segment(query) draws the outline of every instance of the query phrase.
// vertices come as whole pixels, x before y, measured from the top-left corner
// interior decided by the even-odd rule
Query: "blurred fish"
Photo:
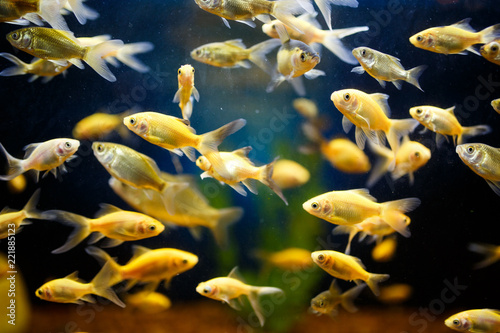
[[[272,179],[278,187],[282,189],[298,187],[303,185],[308,182],[310,178],[310,174],[308,170],[297,162],[290,160],[281,159],[275,162],[272,177]]]
[[[313,122],[313,120],[317,118],[319,112],[316,103],[309,99],[305,98],[297,98],[293,100],[293,105],[294,109],[311,122]]]
[[[469,24],[471,19],[468,18],[449,26],[433,27],[420,32],[409,38],[410,42],[416,47],[433,52],[445,54],[467,54],[464,50],[480,55],[478,51],[472,47],[475,44],[486,44],[500,37],[500,24],[493,25],[477,33]]]
[[[357,0],[314,0],[314,1],[320,10],[330,30],[332,30],[331,17],[331,11],[330,4],[335,5],[352,7],[353,8],[357,8],[359,4]]]
[[[10,192],[14,194],[22,193],[25,190],[27,183],[26,177],[22,174],[8,181],[7,186]]]
[[[77,277],[78,272],[75,272],[63,278],[53,280],[46,283],[36,290],[36,296],[46,301],[62,303],[70,303],[83,304],[83,300],[90,303],[95,303],[95,301],[89,294],[94,294],[103,297],[111,301],[124,309],[125,305],[110,287],[109,281],[111,276],[110,271],[110,265],[105,265],[90,283],[85,283]]]
[[[267,186],[272,190],[288,205],[288,203],[281,190],[277,185],[272,178],[273,174],[274,166],[276,159],[270,163],[259,167],[255,167],[254,163],[247,157],[252,148],[250,146],[238,149],[232,152],[220,152],[219,154],[224,166],[228,171],[229,177],[221,176],[205,156],[201,156],[196,160],[196,165],[205,172],[200,175],[202,179],[207,178],[214,178],[221,182],[226,183],[241,195],[246,196],[246,190],[241,186],[240,182],[248,188],[253,194],[259,194],[255,185],[251,180],[257,180]]]
[[[47,83],[56,76],[61,74],[65,74],[66,69],[68,69],[72,64],[68,62],[66,65],[59,65],[55,63],[48,60],[42,59],[34,58],[32,62],[28,64],[11,54],[7,53],[0,53],[0,56],[10,61],[16,65],[8,68],[0,72],[0,76],[15,76],[19,75],[32,74],[28,82],[33,82],[38,78],[43,76],[42,83]]]
[[[455,331],[477,333],[494,333],[500,331],[500,311],[493,309],[475,309],[473,310],[469,310],[458,313],[451,316],[445,320],[445,325]]]
[[[193,105],[193,96],[198,102],[200,97],[198,91],[194,85],[194,77],[195,69],[191,65],[187,64],[182,66],[178,70],[178,90],[175,95],[173,99],[173,103],[179,103],[179,107],[181,108],[183,119],[187,120],[191,117]]]
[[[500,246],[496,245],[479,243],[469,243],[468,249],[471,251],[485,256],[485,258],[480,262],[474,265],[474,269],[478,269],[486,267],[495,263],[500,260]]]
[[[357,312],[358,310],[354,304],[353,301],[361,292],[366,286],[366,284],[362,284],[352,288],[343,293],[342,293],[336,283],[336,279],[333,280],[328,290],[322,292],[316,296],[311,301],[311,308],[313,313],[330,315],[329,316],[333,318],[338,314],[337,308],[339,304],[347,311],[351,313]]]
[[[410,298],[413,292],[413,288],[407,284],[393,284],[381,288],[380,296],[377,298],[382,302],[388,304],[398,304],[402,303]]]
[[[229,177],[230,175],[223,162],[218,152],[217,146],[228,136],[234,133],[246,125],[246,120],[240,119],[231,122],[213,131],[200,135],[196,135],[194,129],[189,126],[189,121],[167,115],[154,112],[140,112],[124,118],[124,124],[133,132],[149,142],[171,151],[180,156],[184,153],[193,162],[196,160],[194,148],[207,158],[216,171],[223,177]]]
[[[19,159],[12,157],[0,143],[0,149],[7,158],[8,166],[8,170],[7,175],[0,176],[0,180],[7,181],[11,180],[29,170],[35,170],[36,181],[38,181],[40,171],[46,171],[42,177],[45,177],[49,171],[57,178],[59,173],[63,173],[67,171],[63,162],[70,161],[76,157],[72,155],[79,149],[80,142],[76,140],[64,138],[59,139],[54,139],[40,143],[34,143],[24,147],[25,153],[25,159]]]
[[[13,211],[6,207],[0,212],[0,239],[6,238],[13,233],[8,231],[14,229],[16,234],[22,230],[22,226],[30,224],[26,219],[41,219],[41,215],[39,211],[37,211],[36,206],[38,202],[40,194],[40,189],[37,189],[21,211]]]
[[[104,59],[116,67],[118,67],[118,63],[115,61],[117,60],[140,73],[146,73],[151,69],[134,56],[134,55],[145,53],[150,51],[154,49],[154,45],[149,42],[137,42],[135,43],[125,44],[118,48],[113,50],[110,52],[103,55]]]
[[[314,265],[311,259],[311,251],[300,248],[291,247],[280,251],[274,252],[270,252],[262,250],[257,250],[255,253],[256,257],[262,260],[266,263],[270,265],[286,271],[296,271],[305,269]]]
[[[124,299],[126,304],[139,311],[144,313],[151,314],[155,314],[163,312],[171,307],[171,302],[169,298],[161,293],[148,291],[142,291],[131,294],[127,294]]]
[[[53,254],[59,254],[68,251],[76,246],[93,232],[97,232],[88,243],[92,244],[105,237],[111,238],[106,243],[105,247],[111,247],[119,245],[125,241],[133,241],[153,237],[161,233],[164,229],[163,224],[155,219],[143,214],[135,212],[122,210],[114,206],[107,204],[100,204],[101,210],[96,214],[96,218],[92,219],[72,213],[58,210],[53,210],[45,211],[42,215],[43,219],[53,220],[71,226],[75,228],[64,245],[52,251]]]
[[[494,41],[490,42],[489,43],[484,45],[480,48],[480,52],[483,57],[487,60],[495,64],[500,65],[500,38]]]
[[[203,296],[226,303],[234,309],[239,310],[241,309],[241,305],[240,296],[245,295],[247,296],[254,311],[262,327],[265,321],[264,310],[259,303],[259,298],[264,295],[275,294],[284,294],[281,289],[273,287],[260,287],[248,285],[246,284],[238,277],[236,272],[237,268],[235,267],[229,274],[227,277],[219,277],[201,283],[196,287],[196,291]]]
[[[484,135],[489,133],[492,129],[487,125],[481,125],[469,127],[462,127],[454,114],[455,107],[444,109],[432,106],[418,106],[410,108],[410,115],[428,129],[436,133],[436,141],[439,146],[444,137],[447,141],[446,135],[452,136],[454,144],[459,145],[463,143],[466,138],[478,135]]]
[[[390,237],[385,239],[375,246],[372,251],[372,259],[378,262],[387,262],[393,259],[397,246],[397,242],[395,237]]]
[[[385,88],[385,81],[391,82],[395,85],[397,89],[401,90],[402,86],[400,80],[405,81],[415,86],[419,89],[423,91],[419,84],[418,80],[422,73],[428,66],[425,65],[419,66],[409,70],[405,70],[398,58],[392,56],[367,47],[358,47],[353,50],[352,53],[359,62],[361,66],[353,68],[352,71],[358,74],[363,74],[365,71],[377,80],[381,86]]]
[[[500,98],[498,99],[494,99],[496,100],[491,101],[491,105],[496,112],[500,114]]]
[[[97,112],[80,120],[73,129],[72,133],[73,137],[79,140],[88,140],[92,141],[102,139],[113,131],[116,131],[124,138],[128,137],[129,132],[125,126],[123,126],[123,118],[131,114],[132,110],[128,110],[119,114],[111,114],[104,112]]]
[[[159,284],[164,281],[167,286],[172,278],[190,269],[196,265],[198,261],[198,257],[192,253],[172,248],[161,248],[152,250],[141,246],[133,245],[133,256],[126,265],[121,266],[104,251],[95,247],[87,247],[86,252],[94,257],[101,263],[110,266],[111,274],[109,285],[112,286],[124,280],[130,280],[126,289],[128,290],[138,282],[149,283],[145,290],[152,291],[156,290]]]
[[[7,35],[7,39],[13,46],[34,56],[43,59],[47,59],[61,66],[66,66],[68,62],[73,64],[83,70],[83,64],[81,60],[85,61],[89,65],[100,75],[110,82],[116,81],[116,77],[111,72],[106,65],[103,56],[114,52],[123,46],[122,40],[111,40],[92,46],[83,46],[74,36],[71,32],[47,28],[33,27],[15,30]]]
[[[325,251],[314,251],[311,256],[314,262],[321,268],[334,277],[349,281],[353,280],[358,286],[360,285],[363,280],[377,297],[379,294],[378,283],[385,281],[389,278],[389,274],[376,274],[367,272],[364,266],[359,258],[351,256],[335,251],[323,250]]]
[[[384,144],[386,136],[392,151],[396,153],[399,147],[399,138],[413,131],[418,124],[414,119],[390,119],[390,109],[387,100],[390,96],[378,93],[372,94],[367,94],[359,90],[353,89],[347,89],[332,92],[331,99],[336,107],[344,116],[342,120],[342,125],[345,132],[349,132],[353,123],[356,127],[355,138],[359,148],[364,149],[366,138],[376,144]]]

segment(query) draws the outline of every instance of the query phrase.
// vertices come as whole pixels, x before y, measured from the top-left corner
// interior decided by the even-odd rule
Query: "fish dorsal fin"
[[[101,209],[96,213],[96,217],[98,218],[111,213],[121,212],[122,210],[119,208],[110,204],[102,203],[99,205]]]
[[[361,196],[371,201],[376,202],[377,202],[377,199],[370,195],[368,189],[362,188],[364,189],[358,189],[348,190],[351,192]]]
[[[237,156],[244,157],[242,158],[247,158],[249,153],[252,149],[252,147],[251,146],[247,146],[233,151],[232,153]]]
[[[443,110],[445,111],[452,115],[454,115],[454,111],[455,107],[456,106],[451,107]]]
[[[469,23],[471,19],[472,18],[467,18],[463,20],[462,20],[451,25],[451,26],[465,30],[471,32],[476,32],[470,25]]]
[[[81,281],[78,277],[78,271],[76,271],[70,274],[63,278],[68,279],[74,281]]]
[[[336,282],[336,279],[333,279],[330,285],[329,290],[331,295],[334,296],[339,296],[341,293],[341,291],[338,286]]]
[[[244,281],[240,274],[238,270],[238,266],[235,266],[228,275],[227,277],[243,282],[245,282]]]
[[[141,246],[138,245],[134,245],[133,248],[133,255],[129,262],[151,251],[151,249]]]
[[[369,94],[370,97],[380,106],[387,117],[390,117],[390,112],[391,114],[390,108],[387,101],[389,97],[389,95],[380,93],[375,93],[373,94]]]
[[[34,143],[27,145],[22,149],[25,150],[25,155],[24,157],[25,159],[29,157],[30,154],[42,143]]]
[[[242,39],[236,39],[232,40],[229,40],[224,42],[224,44],[225,44],[238,47],[245,49],[246,49],[246,47],[244,43],[243,44]]]
[[[175,118],[175,117],[173,118],[180,122],[184,124],[187,128],[188,130],[194,134],[196,134],[196,133],[195,129],[190,126],[190,121],[187,119]]]
[[[0,214],[5,214],[11,212],[15,211],[14,210],[9,208],[9,206],[8,208],[7,206],[3,208],[0,212]]]
[[[350,255],[346,255],[349,257],[362,267],[364,269],[366,269],[365,265],[362,263],[361,259],[360,259],[357,257],[355,257]]]
[[[158,175],[160,175],[161,172],[155,160],[148,156],[143,154],[140,154],[143,159],[147,162],[148,162]]]

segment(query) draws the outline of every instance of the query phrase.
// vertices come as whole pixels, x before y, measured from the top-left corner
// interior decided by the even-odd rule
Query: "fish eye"
[[[458,326],[460,325],[460,321],[458,319],[454,319],[453,321],[453,325]]]
[[[420,157],[420,152],[415,152],[414,156],[418,158]]]
[[[304,62],[306,61],[306,56],[305,52],[302,52],[300,56],[301,61]]]
[[[65,148],[69,149],[73,146],[72,145],[70,142],[65,142]]]
[[[192,73],[194,74],[195,73],[195,69],[193,67],[192,69]]]
[[[203,293],[207,294],[211,293],[212,289],[210,286],[206,286],[203,290]]]
[[[149,225],[149,230],[152,231],[156,230],[156,226],[155,225],[151,225],[150,227]]]
[[[344,95],[344,101],[348,102],[350,99],[350,95],[351,94],[347,93],[345,94]]]
[[[182,262],[182,264],[187,264],[188,262],[188,260],[187,259],[183,259]]]
[[[131,117],[133,118],[130,118],[129,122],[131,125],[135,125],[137,121],[136,121],[135,117]]]
[[[101,144],[100,143],[97,147],[97,151],[99,152],[103,152],[104,150],[104,146]]]
[[[422,109],[417,109],[416,112],[416,114],[421,115],[419,114],[423,114],[421,113],[423,112]]]
[[[423,41],[423,37],[420,35],[419,34],[416,38],[416,39],[418,42],[422,42]]]
[[[491,51],[493,52],[497,52],[499,48],[498,49],[498,45],[494,44],[496,45],[492,45],[491,47]]]
[[[319,307],[322,307],[320,308],[324,307],[324,301],[320,301],[319,303]]]
[[[473,146],[468,146],[467,149],[467,153],[471,154],[474,153],[475,150]]]
[[[201,50],[196,50],[196,53],[195,51],[196,55],[200,56],[201,54]]]
[[[311,205],[311,208],[315,210],[319,209],[320,207],[319,203],[315,202],[314,201]]]
[[[361,52],[361,55],[364,57],[366,55],[366,51],[364,48]]]
[[[42,290],[40,289],[39,288],[36,292],[36,293],[38,296],[42,296]]]
[[[181,75],[181,69],[178,70],[178,75]]]
[[[317,256],[317,260],[321,262],[325,260],[325,256],[324,254],[320,254]]]
[[[13,32],[15,33],[12,33],[11,37],[13,38],[11,39],[18,40],[20,36],[17,32]]]

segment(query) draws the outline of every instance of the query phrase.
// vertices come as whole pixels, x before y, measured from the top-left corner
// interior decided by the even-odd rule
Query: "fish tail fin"
[[[306,12],[312,13],[315,10],[309,0],[282,0],[273,2],[274,6],[271,14],[284,24],[293,29],[301,33],[304,33],[300,28],[300,21],[293,15],[302,14]]]
[[[376,155],[376,161],[373,167],[367,182],[368,189],[378,182],[383,175],[392,169],[394,169],[395,163],[395,155],[391,150],[384,146],[374,144],[369,140],[369,147],[372,152]]]
[[[176,182],[167,182],[163,189],[161,193],[162,193],[161,197],[165,207],[167,211],[170,215],[175,215],[175,197],[181,192],[188,188],[190,184],[187,182],[180,183]]]
[[[84,60],[87,64],[91,67],[100,75],[107,80],[111,82],[115,82],[116,78],[109,69],[106,64],[104,57],[109,54],[116,52],[124,45],[122,40],[111,40],[110,41],[106,41],[96,45],[88,47]]]
[[[41,214],[44,219],[52,220],[74,227],[73,231],[68,238],[64,245],[52,251],[51,253],[56,254],[63,253],[73,248],[90,235],[91,232],[90,227],[90,219],[83,216],[68,212],[57,210],[49,210],[51,211],[46,211]]]
[[[68,0],[68,2],[70,6],[72,11],[80,24],[85,24],[87,20],[87,15],[88,9],[84,7],[83,2],[82,0]]]
[[[428,66],[426,65],[422,65],[411,69],[407,71],[407,82],[413,85],[422,91],[424,90],[420,87],[418,80],[422,74],[424,70],[428,68]]]
[[[25,169],[23,160],[15,158],[8,153],[5,149],[1,143],[0,144],[0,150],[5,156],[7,160],[8,168],[7,174],[5,175],[0,176],[0,180],[7,181],[11,180],[16,177],[18,176],[26,171]]]
[[[38,203],[40,195],[40,189],[37,189],[26,204],[23,209],[25,212],[28,219],[33,218],[38,219],[42,219],[42,214],[35,208]]]
[[[221,209],[217,212],[219,213],[215,225],[212,229],[213,234],[216,241],[218,245],[224,248],[227,247],[228,241],[228,227],[240,220],[243,215],[244,211],[241,207],[231,207],[229,208]]]
[[[487,244],[473,243],[468,244],[468,249],[473,252],[480,254],[485,255],[485,258],[481,261],[473,266],[474,269],[478,269],[486,267],[500,260],[500,251],[498,246]]]
[[[125,307],[125,304],[120,300],[116,294],[111,288],[113,284],[112,281],[114,274],[113,269],[110,262],[107,262],[97,274],[94,278],[90,283],[91,283],[94,289],[94,293],[97,295],[107,299],[111,301],[117,305],[123,308]]]
[[[266,55],[270,52],[275,48],[281,45],[281,42],[277,39],[270,39],[268,40],[257,44],[250,48],[249,60],[263,70],[263,71],[272,76],[273,67],[266,57]]]
[[[289,204],[288,203],[282,192],[280,188],[274,181],[272,178],[273,173],[274,169],[274,165],[278,159],[278,157],[276,157],[272,162],[268,164],[261,167],[259,168],[261,169],[258,180],[267,186],[272,190],[284,201],[287,206]]]
[[[387,134],[387,139],[392,150],[395,155],[399,147],[400,138],[412,132],[419,124],[417,120],[410,118],[408,119],[391,119],[391,124],[389,130]]]
[[[358,62],[354,56],[353,57],[352,51],[347,48],[340,40],[344,37],[360,32],[368,30],[368,26],[363,26],[361,27],[355,27],[344,29],[331,30],[326,33],[322,42],[323,45],[329,50],[343,61],[349,64],[357,64]]]
[[[408,224],[407,217],[404,213],[412,211],[418,207],[421,203],[420,199],[416,198],[408,198],[404,199],[386,202],[381,204],[382,208],[381,216],[384,221],[390,226],[398,232],[405,237],[409,237],[411,234],[407,227]]]
[[[462,134],[458,136],[457,143],[459,145],[463,143],[465,139],[471,137],[479,135],[483,135],[487,134],[491,132],[491,127],[487,125],[479,125],[477,126],[467,127],[463,127],[463,129]]]
[[[265,321],[265,316],[262,308],[259,302],[260,297],[271,294],[283,294],[283,290],[273,287],[253,287],[249,295],[249,300],[252,307],[254,311],[260,322],[261,326],[263,326]]]
[[[354,299],[358,297],[361,292],[367,285],[365,284],[361,284],[350,289],[341,295],[341,306],[346,310],[349,312],[353,313],[358,311],[357,307],[354,304]]]
[[[39,10],[38,14],[46,21],[47,21],[52,28],[60,30],[69,31],[69,29],[61,13],[61,6],[59,0],[41,0],[39,6]]]
[[[478,43],[486,44],[498,38],[500,38],[500,24],[495,24],[495,25],[488,27],[484,29],[479,32],[480,38],[481,41]]]
[[[323,16],[326,22],[329,29],[330,30],[332,30],[331,15],[331,10],[330,5],[335,5],[352,7],[354,8],[358,7],[358,1],[356,0],[315,0],[315,2]]]
[[[13,55],[8,53],[0,53],[0,56],[8,60],[14,64],[17,65],[7,68],[0,72],[0,76],[10,76],[23,75],[28,73],[28,67],[29,65]]]
[[[379,296],[380,294],[379,287],[378,289],[378,284],[389,279],[390,275],[386,274],[378,274],[370,273],[366,283],[370,289],[371,289],[375,296]]]
[[[104,265],[109,264],[109,269],[111,272],[111,276],[109,279],[108,285],[112,286],[122,281],[121,272],[121,266],[107,253],[103,250],[94,246],[88,246],[85,250],[88,254],[95,258],[100,264],[104,266]]]
[[[141,73],[146,73],[151,69],[144,64],[138,59],[134,56],[137,54],[148,52],[154,49],[154,45],[149,42],[139,42],[137,43],[126,44],[117,51],[116,57],[119,61],[123,63],[129,67]]]

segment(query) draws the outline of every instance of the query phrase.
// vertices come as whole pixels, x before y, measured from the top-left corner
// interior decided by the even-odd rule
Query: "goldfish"
[[[397,243],[395,238],[394,237],[390,237],[385,239],[376,245],[373,249],[371,254],[372,254],[373,261],[374,260],[378,262],[387,262],[393,259],[397,247]]]
[[[214,278],[205,282],[199,283],[195,290],[200,294],[212,299],[224,302],[236,310],[240,309],[239,297],[243,295],[247,296],[254,311],[259,320],[261,326],[263,326],[265,322],[265,317],[262,308],[259,303],[259,298],[264,295],[277,294],[284,294],[281,289],[273,287],[264,287],[252,286],[244,283],[238,275],[236,266],[229,274],[227,277],[222,277]]]
[[[470,17],[449,26],[433,27],[420,32],[410,37],[410,43],[416,47],[436,53],[449,54],[466,54],[465,50],[480,55],[480,53],[471,46],[477,44],[487,44],[500,36],[500,24],[493,25],[477,33],[469,24]]]
[[[387,286],[381,288],[380,296],[377,298],[382,302],[388,304],[398,304],[408,300],[413,292],[413,288],[407,284],[395,284]]]
[[[300,164],[294,161],[290,160],[286,160],[282,159],[277,161],[274,165],[274,171],[273,169],[272,179],[278,187],[282,189],[289,188],[297,187],[307,183],[310,178],[310,172]]]
[[[28,74],[33,74],[28,81],[32,82],[38,78],[43,76],[42,83],[47,83],[55,77],[61,74],[65,74],[66,69],[70,67],[73,64],[69,63],[65,65],[59,65],[48,60],[43,59],[39,59],[29,64],[24,62],[15,56],[8,53],[0,53],[0,56],[10,61],[16,65],[3,70],[0,74],[0,76],[12,76]]]
[[[500,44],[500,38],[481,46],[480,51],[481,55],[487,60],[495,64],[500,65],[500,55],[499,50]]]
[[[0,180],[7,181],[11,180],[29,170],[34,170],[37,182],[41,171],[46,171],[43,176],[44,178],[50,172],[57,178],[59,173],[65,173],[67,170],[63,162],[70,161],[75,158],[74,153],[78,150],[80,143],[78,140],[63,138],[54,139],[40,143],[33,143],[24,147],[25,153],[25,159],[19,159],[12,157],[0,143],[0,149],[7,158],[8,166],[8,170],[7,175],[0,176]]]
[[[103,267],[90,283],[85,283],[77,277],[77,271],[65,277],[49,281],[36,290],[35,295],[41,299],[52,302],[83,304],[83,301],[94,303],[96,302],[89,294],[94,294],[103,297],[111,301],[124,309],[125,305],[110,287],[109,281],[110,277],[110,273],[109,264]]]
[[[293,100],[293,106],[295,110],[310,121],[311,121],[317,118],[319,112],[316,103],[309,99],[305,98],[297,98]]]
[[[300,32],[300,28],[295,25],[295,17],[292,15],[303,13],[307,11],[312,13],[313,9],[308,0],[280,0],[276,1],[260,0],[249,1],[247,0],[228,0],[224,1],[214,0],[195,0],[196,4],[202,9],[210,13],[220,16],[227,27],[230,27],[227,20],[234,20],[238,22],[246,24],[253,28],[256,24],[252,21],[256,18],[264,22],[268,20],[268,14],[273,16],[288,26]]]
[[[75,126],[72,131],[73,137],[79,140],[94,140],[101,139],[109,134],[113,131],[117,131],[123,138],[127,137],[129,133],[126,128],[122,126],[124,117],[130,114],[131,110],[128,110],[119,114],[111,114],[104,112],[97,112],[80,120]]]
[[[353,313],[358,310],[354,304],[353,301],[361,292],[366,286],[366,284],[361,284],[350,289],[343,293],[342,293],[336,283],[336,279],[334,279],[331,284],[328,290],[322,292],[316,296],[311,301],[311,308],[313,313],[329,315],[331,317],[335,317],[338,312],[337,308],[339,304],[347,311]]]
[[[116,246],[126,241],[133,241],[153,237],[163,232],[164,228],[163,224],[155,219],[143,214],[135,212],[122,210],[114,206],[107,204],[100,204],[101,210],[96,214],[96,218],[92,219],[72,213],[59,210],[51,210],[43,212],[41,216],[45,219],[57,221],[66,224],[75,228],[64,245],[52,251],[53,255],[63,253],[75,247],[92,233],[97,232],[93,237],[89,243],[92,244],[105,237],[109,238],[106,245],[108,247]]]
[[[125,117],[123,121],[127,128],[147,141],[173,152],[180,156],[184,153],[191,161],[195,162],[195,154],[193,148],[197,150],[204,156],[205,156],[214,168],[221,176],[226,177],[230,176],[222,160],[219,155],[217,147],[226,137],[242,128],[246,124],[246,120],[240,119],[231,122],[213,131],[200,135],[196,135],[194,129],[189,126],[189,121],[166,115],[154,112],[142,112]]]
[[[145,290],[147,291],[142,291],[131,294],[126,295],[125,300],[126,304],[144,313],[150,314],[154,314],[163,312],[171,307],[171,301],[168,297],[161,293],[156,292],[152,292]]]
[[[37,189],[33,194],[26,204],[22,210],[18,211],[13,211],[5,207],[0,213],[0,239],[4,239],[13,234],[13,229],[17,234],[22,228],[22,226],[30,224],[31,223],[25,220],[30,219],[40,219],[41,215],[36,208],[39,199],[40,193],[40,189]]]
[[[413,185],[414,181],[414,173],[422,167],[427,164],[431,157],[431,151],[427,147],[420,143],[415,141],[411,141],[408,136],[404,136],[401,146],[395,154],[389,149],[385,147],[369,143],[370,149],[378,156],[378,160],[367,182],[367,186],[371,187],[387,172],[391,169],[391,179],[396,180],[407,175],[408,175],[410,185]]]
[[[229,177],[221,176],[205,156],[201,156],[196,160],[196,165],[205,172],[200,175],[202,179],[207,178],[214,178],[219,181],[227,184],[240,194],[246,196],[246,191],[240,184],[240,182],[248,188],[253,194],[258,194],[257,187],[250,181],[253,179],[257,180],[267,186],[272,190],[288,205],[288,203],[281,190],[277,185],[272,178],[273,174],[274,166],[276,159],[272,162],[266,165],[259,167],[255,167],[248,157],[248,153],[253,149],[250,146],[238,149],[232,152],[220,152],[220,157],[229,174]]]
[[[378,283],[385,281],[390,277],[388,274],[380,274],[370,273],[365,270],[364,266],[359,258],[348,255],[336,251],[326,250],[321,251],[314,251],[311,256],[314,262],[321,268],[334,277],[349,281],[353,280],[358,285],[360,285],[363,280],[377,297],[379,294]]]
[[[458,121],[454,113],[455,107],[444,109],[432,106],[418,106],[410,108],[410,115],[426,128],[436,133],[436,141],[438,146],[444,137],[447,141],[446,135],[453,136],[453,141],[455,145],[464,143],[465,138],[480,135],[484,135],[489,133],[492,129],[487,125],[481,125],[469,127],[463,127]]]
[[[498,99],[494,99],[496,100],[491,101],[491,105],[496,112],[500,114],[500,98]]]
[[[419,89],[423,91],[418,81],[419,78],[423,72],[428,66],[424,65],[413,68],[409,70],[405,70],[398,58],[367,47],[359,47],[352,50],[352,53],[359,62],[361,66],[353,68],[352,71],[358,74],[362,74],[366,71],[371,76],[377,80],[381,86],[385,88],[385,81],[391,82],[395,85],[397,89],[401,90],[402,86],[401,81],[405,81],[415,86]]]
[[[499,260],[500,260],[500,246],[496,245],[479,243],[470,243],[468,247],[470,251],[486,256],[483,260],[475,265],[474,264],[474,269],[483,268],[493,264]]]
[[[372,94],[367,94],[359,90],[353,89],[347,89],[332,92],[331,99],[336,107],[344,116],[342,120],[342,125],[345,132],[348,133],[354,123],[356,127],[355,137],[356,143],[360,149],[364,149],[366,138],[376,144],[381,144],[384,140],[384,133],[393,152],[397,152],[399,145],[399,138],[411,132],[419,123],[413,119],[390,119],[390,109],[387,100],[390,96],[378,93]]]
[[[469,310],[458,313],[451,316],[445,320],[445,325],[453,330],[462,332],[481,333],[495,333],[500,331],[500,311],[493,309],[475,309],[473,310]]]
[[[82,59],[100,75],[111,83],[117,80],[106,65],[103,56],[116,51],[125,44],[120,40],[109,40],[93,46],[83,46],[74,36],[71,32],[55,29],[36,27],[30,27],[16,30],[7,34],[7,39],[13,46],[34,56],[43,59],[47,59],[61,66],[66,66],[68,62],[76,66],[81,69],[83,69]]]
[[[280,251],[270,253],[266,251],[258,251],[255,253],[256,257],[257,257],[264,261],[268,264],[283,270],[294,271],[305,269],[313,265],[311,258],[311,252],[307,250],[300,248],[291,247]]]
[[[203,45],[195,49],[190,53],[191,57],[197,61],[208,64],[212,66],[227,68],[236,68],[241,67],[246,68],[250,68],[248,61],[252,62],[265,72],[271,75],[271,68],[265,54],[267,54],[280,45],[279,41],[271,39],[257,44],[247,49],[240,38],[223,42],[216,42]]]
[[[22,174],[20,174],[20,175],[16,177],[9,181],[8,181],[7,185],[10,192],[16,194],[23,192],[25,190],[27,183],[26,177]]]
[[[215,239],[220,246],[225,247],[228,239],[227,230],[230,226],[238,221],[243,216],[243,209],[240,207],[233,207],[218,209],[211,206],[206,199],[199,191],[194,182],[190,182],[188,187],[183,186],[186,181],[183,177],[180,179],[162,172],[161,177],[166,181],[174,183],[165,191],[176,191],[175,184],[181,184],[182,189],[173,198],[174,214],[169,214],[165,208],[162,196],[167,195],[156,192],[146,195],[142,189],[138,189],[125,184],[116,179],[111,177],[108,183],[115,193],[123,199],[128,204],[135,209],[143,213],[151,216],[165,223],[171,223],[178,226],[187,227],[195,238],[200,238],[200,227],[207,227],[213,234]]]
[[[182,66],[178,69],[178,90],[175,95],[173,99],[173,103],[179,103],[179,107],[181,108],[183,119],[187,120],[191,117],[192,111],[192,104],[193,96],[198,102],[200,97],[198,91],[194,85],[194,77],[195,69],[191,65],[187,64]]]
[[[128,283],[127,290],[138,282],[150,283],[146,289],[153,292],[163,280],[168,285],[172,278],[194,267],[198,261],[198,257],[192,253],[177,249],[171,248],[161,248],[152,250],[141,246],[134,245],[133,250],[134,254],[127,264],[121,266],[104,251],[95,247],[90,247],[86,248],[86,252],[96,258],[99,262],[109,264],[111,272],[109,286],[114,285],[124,280],[132,280]]]

